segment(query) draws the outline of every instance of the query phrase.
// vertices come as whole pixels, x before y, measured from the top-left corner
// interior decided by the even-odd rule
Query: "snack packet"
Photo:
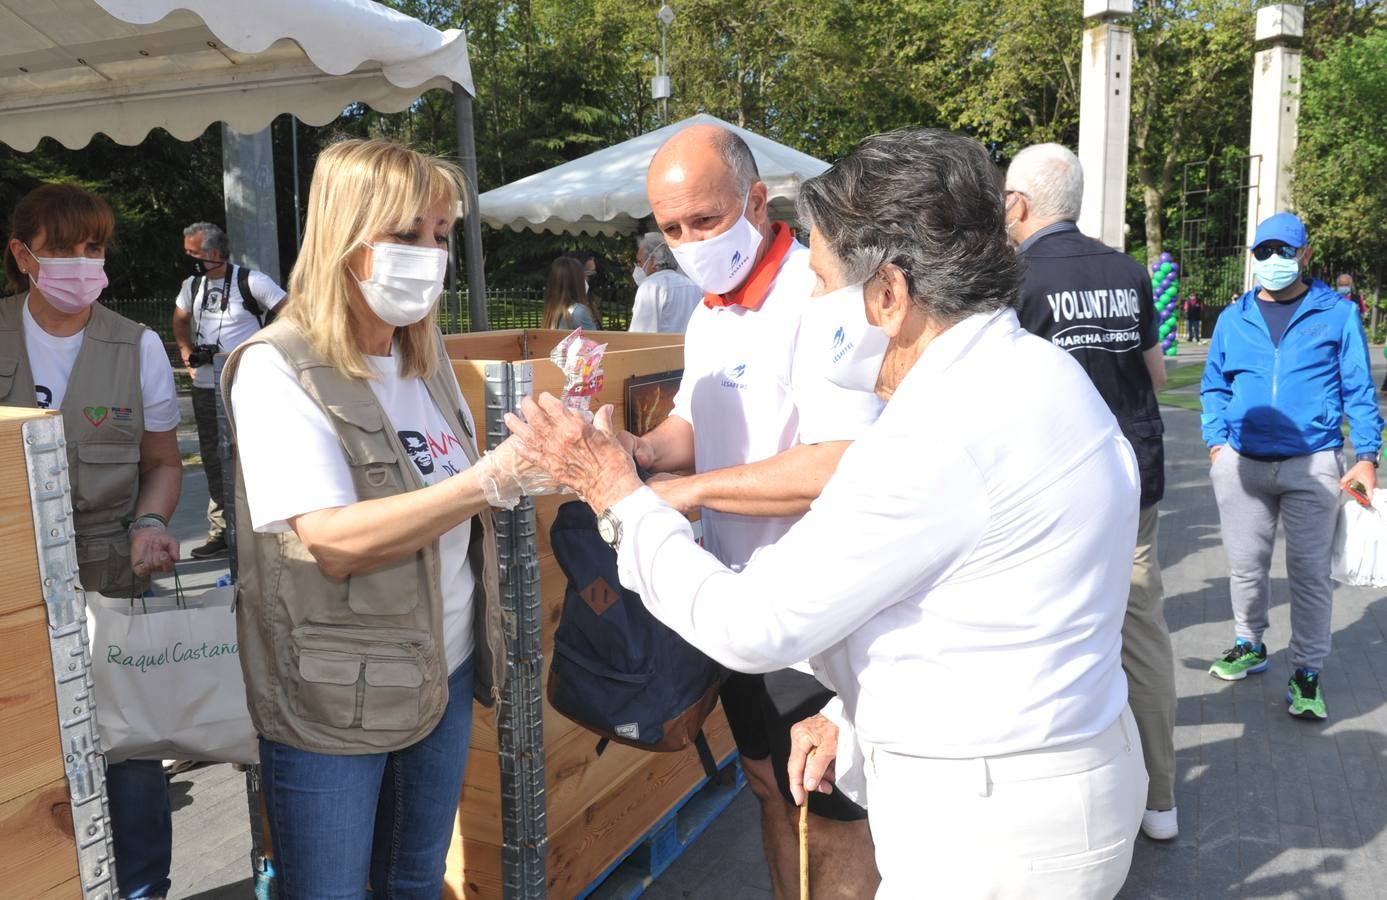
[[[591,399],[600,392],[604,383],[602,361],[607,344],[599,344],[585,337],[581,328],[574,331],[561,341],[550,354],[550,360],[564,373],[565,383],[561,398],[565,408],[584,413],[591,420]]]

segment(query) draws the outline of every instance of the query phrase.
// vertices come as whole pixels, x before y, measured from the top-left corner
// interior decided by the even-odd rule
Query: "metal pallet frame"
[[[22,424],[39,571],[47,613],[60,735],[70,799],[79,875],[85,900],[112,900],[116,895],[113,854],[104,765],[93,707],[93,688],[83,595],[76,588],[77,569],[68,467],[61,416],[49,416]]]
[[[513,510],[495,512],[503,610],[506,627],[507,680],[497,714],[498,747],[502,801],[502,883],[506,900],[541,900],[546,894],[547,818],[544,748],[542,726],[543,704],[540,680],[543,668],[541,645],[542,619],[535,543],[537,527],[533,500],[525,497]],[[506,412],[517,412],[520,400],[532,391],[533,367],[530,363],[498,363],[485,366],[487,446],[496,447],[510,434],[503,419]]]

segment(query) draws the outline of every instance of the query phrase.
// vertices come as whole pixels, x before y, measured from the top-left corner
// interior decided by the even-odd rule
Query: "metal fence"
[[[1233,297],[1242,293],[1247,255],[1248,196],[1259,188],[1251,175],[1259,170],[1260,156],[1239,156],[1221,160],[1209,159],[1188,163],[1183,166],[1180,217],[1180,300],[1194,293],[1202,299],[1202,334],[1208,338],[1217,317]]]
[[[539,328],[543,311],[543,289],[498,287],[487,290],[488,326],[494,330],[514,328]],[[174,340],[171,323],[175,301],[171,298],[125,298],[103,299],[103,305],[152,329],[168,344]],[[626,330],[630,321],[635,288],[631,284],[596,289],[603,327],[609,330]],[[439,327],[446,333],[457,333],[472,330],[468,291],[464,289],[456,292],[446,292],[439,302],[436,315]]]

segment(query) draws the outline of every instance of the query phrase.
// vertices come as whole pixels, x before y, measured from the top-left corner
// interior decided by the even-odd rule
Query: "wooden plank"
[[[82,897],[82,891],[80,877],[76,877],[44,891],[36,896],[33,900],[75,900]]]
[[[0,615],[28,607],[40,606],[44,603],[40,582],[31,508],[31,500],[21,427],[24,422],[51,414],[42,411],[0,407],[0,499],[0,547],[4,547],[5,565],[0,566]]]
[[[525,346],[525,332],[521,328],[495,331],[477,332],[444,336],[445,348],[449,358],[456,360],[512,361],[524,358]]]
[[[674,754],[648,754],[651,759],[559,828],[550,827],[547,869],[549,897],[573,897],[645,835],[650,827],[673,808],[705,775],[695,753]],[[730,732],[720,732],[716,743],[710,738],[716,757],[721,761],[731,750]]]
[[[655,347],[684,346],[684,337],[683,333],[638,333],[615,331],[584,332],[595,341],[608,343],[608,353]],[[531,329],[526,333],[526,354],[529,359],[546,359],[553,348],[571,332],[561,330]]]
[[[45,607],[39,606],[0,617],[0,685],[0,767],[0,802],[9,801],[64,775],[65,771],[59,733],[55,691]]]
[[[37,896],[69,881],[78,874],[77,855],[66,779],[60,778],[35,790],[0,804],[0,884],[4,885],[4,896],[25,898]]]
[[[487,437],[487,418],[485,376],[487,361],[453,360],[452,364],[454,372],[468,409],[471,413],[478,432],[476,436],[478,448],[482,451],[488,450]]]
[[[500,900],[504,895],[502,884],[500,845],[472,839],[468,837],[461,841],[455,840],[448,857],[443,894],[444,900]]]

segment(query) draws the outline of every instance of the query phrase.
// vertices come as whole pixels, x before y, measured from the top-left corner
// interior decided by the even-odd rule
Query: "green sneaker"
[[[1289,714],[1301,718],[1326,719],[1327,713],[1317,671],[1301,668],[1295,671],[1288,685],[1287,697]]]
[[[1265,643],[1255,644],[1238,637],[1233,647],[1211,665],[1210,674],[1220,679],[1232,681],[1244,679],[1249,673],[1258,673],[1266,670],[1269,665]]]

